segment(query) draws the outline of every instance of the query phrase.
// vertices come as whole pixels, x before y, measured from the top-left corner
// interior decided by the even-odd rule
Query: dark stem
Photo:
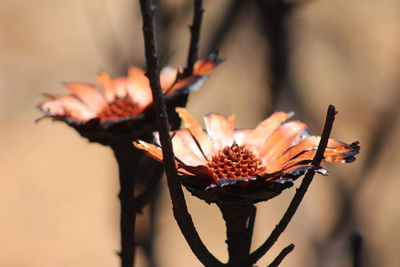
[[[191,35],[189,51],[187,61],[187,66],[184,71],[183,76],[184,77],[188,77],[192,75],[193,71],[194,65],[198,58],[198,53],[200,37],[200,33],[202,20],[202,16],[204,11],[203,6],[203,1],[201,0],[194,0],[194,12],[192,25],[190,27]]]
[[[173,213],[176,220],[191,249],[201,262],[206,266],[222,266],[222,263],[219,261],[210,253],[201,240],[194,226],[193,220],[188,212],[179,178],[176,172],[176,167],[169,130],[168,117],[166,110],[165,99],[160,85],[158,56],[156,46],[154,28],[154,13],[156,8],[151,0],[140,0],[140,4],[143,22],[143,29],[147,67],[147,73],[152,91],[154,105],[162,149],[168,185],[173,207]]]
[[[280,264],[288,254],[292,252],[295,246],[293,245],[295,244],[290,244],[281,251],[277,256],[268,266],[269,267],[276,267],[280,265]]]
[[[352,252],[353,265],[351,266],[356,267],[361,267],[362,265],[361,260],[361,256],[362,248],[363,238],[360,232],[358,231],[353,231],[353,233],[351,233],[351,241],[350,239]]]
[[[266,33],[269,49],[268,57],[270,70],[270,81],[272,110],[276,110],[276,106],[281,100],[281,95],[287,88],[287,80],[289,65],[289,53],[288,34],[286,18],[289,10],[289,5],[284,1],[278,0],[262,1],[258,1],[259,7],[259,11],[262,17],[264,29]]]
[[[120,223],[121,245],[121,250],[119,254],[121,261],[121,267],[130,267],[134,266],[135,252],[135,229],[136,209],[134,196],[135,184],[135,180],[139,174],[138,170],[140,158],[143,156],[143,152],[135,148],[132,145],[126,144],[125,145],[113,146],[112,148],[119,167],[119,171],[120,191],[118,196],[120,201]]]
[[[252,207],[251,212],[249,217],[247,229],[249,238],[248,243],[248,247],[246,255],[248,255],[250,252],[252,240],[253,232],[254,231],[255,219],[257,210],[255,206],[253,204]]]
[[[297,210],[314,177],[315,173],[314,171],[308,171],[305,176],[300,186],[297,190],[285,213],[280,221],[276,226],[267,239],[259,248],[250,255],[249,260],[252,265],[265,254],[273,245],[286,228],[292,218]],[[336,112],[335,107],[331,104],[328,108],[326,119],[323,131],[319,145],[315,156],[312,162],[312,166],[319,166],[322,161],[332,128]]]
[[[157,215],[159,206],[160,194],[160,188],[158,185],[154,188],[157,190],[152,190],[151,195],[151,201],[148,208],[148,221],[147,225],[149,229],[148,233],[141,242],[140,246],[143,250],[143,251],[146,256],[148,264],[146,265],[149,267],[157,267],[156,254],[154,250],[154,241],[157,234],[157,224],[156,226],[157,219]],[[140,202],[137,196],[137,205],[143,204],[145,202]],[[161,169],[163,173],[163,168],[161,168]],[[162,175],[160,173],[160,178]]]
[[[237,267],[252,266],[250,265],[246,265],[246,260],[249,253],[249,241],[251,237],[249,236],[248,225],[251,215],[254,209],[253,203],[247,202],[242,202],[237,201],[233,202],[222,202],[217,204],[221,211],[226,224],[227,234],[227,238],[226,242],[228,246],[228,252],[229,258],[227,266],[232,267]]]
[[[163,166],[159,162],[155,162],[153,159],[147,158],[149,160],[146,162],[142,159],[141,166],[141,170],[144,174],[145,184],[146,188],[140,194],[135,197],[136,205],[136,212],[142,212],[142,209],[148,204],[152,202],[156,202],[157,196],[158,191],[159,193],[159,186],[164,170]]]
[[[241,0],[233,0],[228,2],[229,6],[228,7],[224,14],[221,15],[221,19],[218,25],[214,26],[215,30],[211,38],[207,38],[210,40],[207,45],[205,51],[209,54],[224,45],[224,41],[228,38],[226,38],[231,31],[234,25],[238,20],[240,13],[247,10],[246,4],[250,3],[249,1]]]
[[[261,24],[264,30],[267,46],[267,61],[270,90],[271,95],[270,108],[267,113],[268,114],[276,110],[289,108],[299,114],[305,114],[303,102],[290,74],[291,61],[290,24],[290,20],[293,10],[309,0],[297,0],[293,1],[277,0],[270,0],[266,1],[260,0],[255,1]]]

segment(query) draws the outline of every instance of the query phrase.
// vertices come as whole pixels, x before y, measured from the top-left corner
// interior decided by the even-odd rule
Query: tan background
[[[7,267],[94,266],[118,266],[118,258],[115,253],[119,248],[116,164],[109,149],[96,144],[89,144],[65,124],[46,121],[37,124],[33,121],[41,114],[34,107],[42,99],[41,92],[64,93],[61,81],[94,81],[94,74],[102,69],[117,75],[119,66],[125,61],[143,65],[143,42],[137,1],[115,0],[28,1],[2,0],[0,6],[0,265]],[[381,113],[392,106],[390,114],[399,113],[400,21],[400,2],[395,0],[335,0],[315,0],[299,9],[292,17],[293,76],[301,97],[312,116],[314,133],[320,133],[327,104],[335,104],[340,112],[336,120],[333,137],[347,142],[361,140],[362,152],[354,164],[342,166],[327,165],[331,174],[328,178],[317,177],[291,224],[274,248],[258,265],[265,266],[283,246],[293,242],[297,247],[281,266],[316,266],[312,240],[322,239],[329,232],[337,216],[338,195],[334,188],[336,182],[342,183],[351,191],[356,176],[360,173],[375,127],[388,116]],[[267,80],[265,42],[250,10],[236,22],[220,52],[226,60],[201,90],[191,95],[188,107],[197,118],[210,111],[236,114],[238,127],[253,127],[264,118],[270,102]],[[400,216],[399,141],[400,127],[397,115],[391,134],[387,136],[372,169],[363,178],[368,180],[363,185],[355,202],[359,228],[364,237],[369,261],[376,266],[400,266],[400,257],[398,253]],[[170,201],[163,189],[157,229],[159,233],[156,243],[159,266],[201,266],[184,241],[172,217]],[[191,197],[187,197],[196,225],[207,246],[221,259],[226,259],[224,226],[217,209]],[[164,8],[173,14],[186,14],[174,24],[168,37],[171,41],[169,65],[185,65],[190,14],[181,10],[187,1],[166,1]],[[260,244],[278,221],[295,190],[291,189],[272,201],[258,204],[254,247]],[[206,42],[229,0],[219,1],[206,1],[202,42]],[[331,266],[351,266],[347,256],[335,254]],[[146,266],[141,257],[137,266]],[[306,121],[311,118],[295,117]],[[346,250],[340,242],[339,249]]]

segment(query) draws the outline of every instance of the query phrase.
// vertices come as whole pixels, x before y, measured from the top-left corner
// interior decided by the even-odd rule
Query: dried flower
[[[321,167],[312,167],[311,162],[315,154],[321,137],[311,136],[307,125],[299,121],[284,122],[294,114],[292,113],[276,112],[262,122],[255,129],[235,130],[234,125],[235,116],[226,117],[212,112],[204,117],[206,132],[202,128],[198,122],[183,108],[177,108],[177,112],[182,119],[186,128],[174,132],[172,141],[176,158],[178,174],[182,176],[182,181],[191,193],[208,202],[217,202],[225,200],[246,199],[254,203],[260,201],[267,200],[279,194],[283,190],[293,185],[292,181],[302,175],[306,171],[311,169],[326,176],[327,170]],[[358,142],[347,144],[330,138],[324,156],[324,161],[348,163],[353,162],[360,149]],[[133,144],[143,150],[150,156],[159,161],[163,160],[160,147],[143,141],[138,141]]]
[[[151,108],[153,103],[150,85],[144,71],[136,67],[131,67],[128,71],[128,77],[113,78],[107,73],[101,73],[96,76],[101,87],[85,83],[68,83],[64,85],[72,94],[64,96],[57,96],[50,94],[43,94],[50,100],[37,105],[44,114],[44,118],[49,117],[55,120],[64,121],[78,130],[80,134],[95,142],[107,143],[111,135],[124,133],[132,140],[132,130],[135,132],[133,136],[140,136],[144,132],[151,132],[154,128],[154,113]],[[175,68],[167,67],[162,70],[160,76],[160,82],[170,107],[180,106],[178,99],[183,95],[187,95],[190,91],[197,90],[208,75],[222,60],[215,54],[211,54],[207,59],[196,62],[192,77],[182,78],[181,71]]]

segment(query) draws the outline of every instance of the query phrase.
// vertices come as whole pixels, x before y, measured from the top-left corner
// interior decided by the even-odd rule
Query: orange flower
[[[50,94],[45,94],[50,100],[38,105],[39,109],[44,113],[44,117],[50,117],[56,120],[64,121],[75,127],[97,127],[102,129],[106,129],[117,124],[136,124],[145,117],[144,115],[149,109],[153,102],[150,85],[144,71],[136,67],[129,68],[127,77],[112,78],[108,73],[99,73],[97,77],[100,87],[84,83],[68,83],[64,86],[73,94],[64,96],[57,96]],[[162,70],[160,76],[160,82],[163,89],[168,100],[174,98],[178,95],[185,94],[189,91],[196,90],[207,77],[206,75],[218,65],[222,60],[215,54],[211,54],[207,59],[196,62],[192,76],[182,79],[178,69],[167,67]]]
[[[186,128],[174,132],[172,141],[176,159],[178,173],[183,177],[182,182],[193,194],[209,202],[217,202],[223,199],[249,199],[254,202],[266,200],[277,195],[284,189],[293,185],[292,181],[302,175],[306,170],[313,170],[325,175],[328,171],[321,167],[312,167],[311,162],[315,154],[321,137],[311,136],[307,125],[299,121],[284,122],[294,114],[292,113],[276,112],[262,122],[255,129],[235,130],[234,125],[235,118],[233,115],[226,117],[213,113],[207,114],[204,118],[207,133],[203,130],[199,123],[183,108],[177,108],[177,112],[182,119]],[[324,161],[348,163],[353,162],[360,149],[358,142],[347,144],[330,138],[324,156]],[[133,144],[143,150],[150,156],[159,161],[163,160],[160,147],[142,141],[138,141]]]

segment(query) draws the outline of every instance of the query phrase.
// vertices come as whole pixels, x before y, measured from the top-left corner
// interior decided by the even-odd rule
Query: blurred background
[[[400,0],[335,0],[263,1],[221,0],[204,2],[205,9],[200,46],[201,57],[218,47],[225,62],[217,68],[201,89],[190,96],[187,108],[199,119],[210,111],[236,115],[238,128],[254,127],[273,110],[296,111],[295,118],[307,122],[315,135],[321,132],[327,106],[332,103],[339,110],[331,137],[347,142],[360,140],[362,149],[355,164],[324,164],[330,171],[330,177],[317,176],[292,222],[274,247],[257,265],[266,266],[284,246],[294,242],[296,248],[285,260],[281,266],[351,266],[351,241],[353,235],[361,235],[363,242],[362,258],[365,266],[399,266],[400,218],[399,139],[400,87]],[[0,11],[0,266],[10,267],[91,266],[118,266],[119,234],[118,230],[119,212],[117,197],[118,188],[116,163],[109,148],[89,143],[65,124],[48,120],[33,123],[41,115],[35,106],[43,100],[42,92],[61,94],[66,92],[61,83],[68,81],[95,82],[94,74],[102,70],[118,75],[124,75],[128,65],[145,66],[140,14],[137,0],[103,0],[37,1],[1,0]],[[179,0],[158,0],[157,20],[160,53],[162,65],[185,66],[190,35],[188,27],[192,19],[192,1]],[[158,266],[201,266],[187,245],[172,217],[171,206],[164,179],[159,198],[155,245]],[[187,195],[188,205],[201,237],[212,252],[222,260],[226,260],[225,228],[217,208]],[[268,203],[259,203],[253,246],[254,250],[262,243],[279,220],[295,191],[293,187]],[[139,219],[139,233],[147,234],[149,222],[145,212]],[[147,266],[147,260],[139,248],[138,266]]]

